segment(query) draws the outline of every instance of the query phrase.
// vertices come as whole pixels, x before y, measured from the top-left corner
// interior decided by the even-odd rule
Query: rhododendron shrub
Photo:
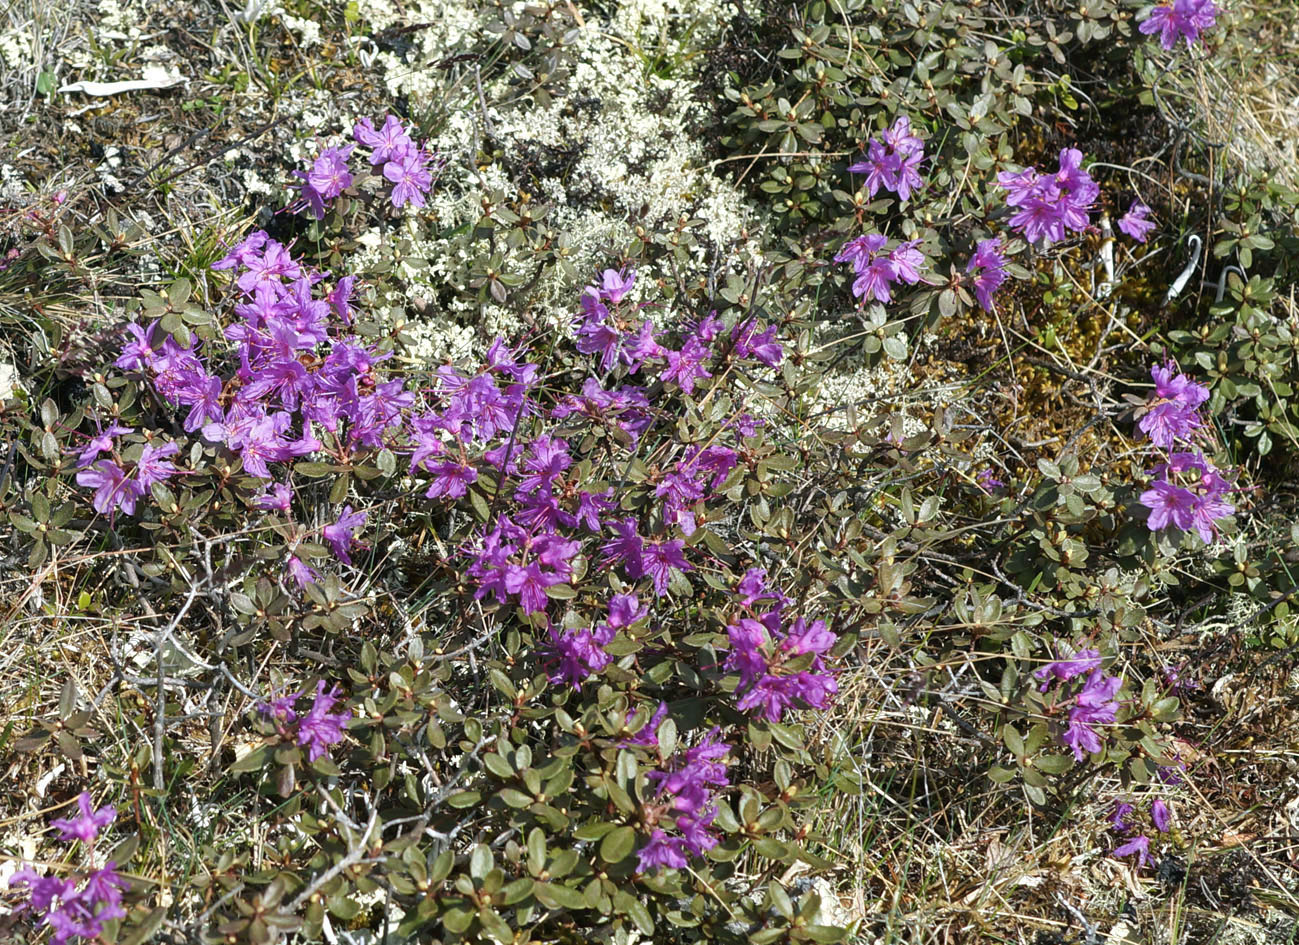
[[[777,862],[819,861],[793,831],[802,801],[795,778],[816,770],[796,731],[799,717],[832,706],[843,640],[816,607],[738,548],[748,540],[734,513],[783,493],[771,471],[794,468],[769,422],[750,412],[785,361],[785,343],[755,311],[727,319],[711,313],[658,327],[629,295],[638,275],[629,267],[605,270],[574,299],[574,316],[557,340],[496,338],[479,362],[438,365],[427,376],[394,370],[400,351],[365,325],[354,279],[317,270],[289,246],[258,230],[239,241],[212,267],[231,281],[220,315],[192,331],[160,320],[131,322],[122,333],[113,366],[148,410],[121,424],[120,409],[94,413],[95,432],[77,454],[77,483],[112,527],[162,524],[180,511],[175,488],[208,482],[185,506],[229,504],[255,530],[279,536],[275,553],[260,539],[227,538],[217,559],[244,571],[227,597],[245,628],[231,638],[241,650],[341,633],[369,607],[344,590],[344,579],[394,539],[400,525],[371,511],[380,496],[430,523],[441,549],[426,578],[440,588],[427,613],[459,660],[434,653],[395,663],[366,641],[356,668],[256,689],[239,681],[252,745],[230,769],[290,799],[390,753],[421,759],[431,737],[442,783],[404,782],[405,799],[449,837],[491,809],[528,838],[531,865],[500,901],[492,870],[477,874],[500,913],[464,913],[453,896],[431,909],[411,898],[402,929],[495,930],[498,922],[558,922],[574,908],[590,911],[590,922],[649,928],[672,912],[693,868],[729,862],[756,838]],[[492,698],[469,717],[448,686],[486,642]],[[385,842],[423,844],[391,799]],[[374,876],[403,889],[413,881],[405,859],[371,865]],[[782,791],[770,797],[753,784],[778,763]],[[436,724],[410,713],[388,716],[400,706],[426,706]],[[366,128],[366,144],[388,147]]]
[[[1221,303],[1156,309],[1175,225],[1221,234],[1211,251],[1250,270],[1273,240],[1244,208],[1225,231],[1195,214],[1253,201],[1232,190],[1169,203],[1164,177],[1195,193],[1189,173],[1122,173],[1123,147],[1097,141],[1096,87],[1132,88],[1132,48],[1169,61],[1143,33],[1193,41],[1212,25],[1213,4],[1166,4],[1143,13],[1040,3],[1023,14],[1025,39],[1004,44],[986,10],[930,3],[919,30],[908,5],[877,3],[766,9],[752,36],[789,25],[789,39],[717,69],[736,108],[716,170],[765,200],[739,251],[723,246],[707,219],[645,209],[578,266],[545,201],[590,178],[582,163],[558,181],[506,146],[512,114],[490,99],[495,68],[549,96],[567,77],[565,8],[520,13],[474,65],[471,112],[483,131],[450,168],[456,199],[438,193],[443,159],[409,120],[390,115],[313,129],[312,158],[285,175],[293,198],[182,261],[186,277],[144,291],[126,319],[41,338],[48,377],[0,415],[16,434],[0,469],[0,500],[29,570],[20,607],[77,609],[68,626],[101,629],[108,655],[90,693],[67,688],[57,715],[22,706],[19,751],[69,761],[52,789],[59,860],[24,866],[7,894],[23,933],[57,940],[263,942],[280,940],[525,941],[833,941],[845,935],[794,876],[875,866],[844,861],[843,809],[868,792],[872,841],[937,842],[957,851],[985,824],[1053,823],[1056,836],[1145,871],[1158,863],[1201,760],[1174,738],[1186,699],[1206,703],[1195,612],[1286,606],[1285,561],[1260,576],[1245,529],[1262,528],[1245,444],[1289,443],[1292,422],[1266,404],[1265,386],[1292,383],[1290,327],[1262,311],[1278,287],[1224,273]],[[80,243],[49,229],[40,245],[50,272],[78,281]],[[412,292],[413,243],[443,251],[436,292]],[[195,856],[204,869],[177,875],[165,831],[185,817]],[[1084,117],[1054,56],[1090,56]],[[101,847],[111,810],[73,799],[81,784],[115,804],[122,857]],[[456,358],[431,358],[415,333],[457,332]],[[875,935],[916,904],[903,881]],[[1188,137],[1161,159],[1198,166]],[[1182,369],[1136,343],[1171,342]],[[1111,820],[1080,825],[1079,811],[1106,810],[1120,790]],[[105,718],[131,736],[130,750],[104,735]],[[76,571],[93,572],[82,594],[64,591]],[[1113,294],[1091,293],[1114,263]],[[399,25],[375,41],[408,43]],[[1212,321],[1235,304],[1237,325]]]

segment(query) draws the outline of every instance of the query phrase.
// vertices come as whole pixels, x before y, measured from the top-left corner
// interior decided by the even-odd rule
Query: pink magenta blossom
[[[1159,32],[1162,47],[1166,50],[1172,50],[1179,38],[1185,39],[1188,49],[1200,38],[1201,33],[1214,27],[1219,10],[1213,0],[1172,0],[1155,6],[1144,21],[1139,24],[1138,31],[1148,35]]]
[[[82,791],[77,800],[80,816],[70,819],[54,819],[50,825],[60,830],[60,838],[65,841],[77,839],[85,843],[93,841],[98,835],[100,831],[115,819],[116,811],[111,805],[94,811],[90,794]]]
[[[1147,219],[1151,209],[1138,198],[1134,200],[1127,212],[1119,219],[1118,226],[1121,231],[1138,242],[1145,243],[1149,232],[1155,228],[1155,223]]]
[[[902,115],[878,139],[872,138],[867,146],[865,159],[848,167],[849,173],[865,173],[870,196],[874,197],[881,187],[895,193],[904,201],[924,184],[917,167],[924,161],[923,142],[912,133],[908,116]]]

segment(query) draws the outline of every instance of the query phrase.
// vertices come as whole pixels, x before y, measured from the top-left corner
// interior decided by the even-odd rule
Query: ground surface
[[[251,226],[293,228],[284,215],[287,175],[359,115],[407,114],[449,159],[431,222],[407,234],[421,265],[403,271],[372,304],[390,324],[409,323],[409,359],[430,363],[479,351],[495,332],[553,319],[615,246],[686,214],[701,218],[699,250],[642,272],[645,282],[667,286],[745,276],[765,248],[779,244],[761,197],[737,170],[752,156],[708,130],[731,105],[718,103],[718,68],[763,68],[741,60],[737,10],[723,4],[548,4],[546,20],[557,34],[585,29],[553,75],[496,67],[513,40],[508,21],[493,4],[361,0],[342,9],[301,2],[285,5],[50,3],[14,0],[0,19],[0,252],[30,253],[43,234],[106,228],[114,239],[87,252],[79,275],[0,275],[0,397],[8,377],[31,378],[29,335],[55,320],[66,334],[41,344],[90,350],[142,290],[186,275],[203,286],[207,265]],[[981,744],[953,714],[905,695],[909,668],[868,649],[843,681],[837,709],[817,725],[825,745],[844,738],[864,789],[850,798],[827,789],[821,813],[837,915],[863,942],[1282,943],[1299,937],[1299,683],[1291,636],[1275,646],[1250,634],[1256,605],[1238,601],[1218,609],[1188,600],[1180,624],[1146,632],[1149,653],[1194,672],[1174,734],[1196,774],[1176,793],[1179,831],[1154,869],[1141,871],[1110,857],[1104,818],[1123,785],[1108,775],[1094,779],[1065,829],[970,771]],[[989,395],[971,405],[970,424],[1005,431],[985,440],[980,456],[1028,469],[1092,418],[1098,383],[1107,404],[1121,400],[1111,370],[1137,342],[1176,320],[1151,302],[1181,264],[1155,260],[1149,285],[1130,286],[1125,327],[1042,309],[1040,285],[1021,285],[1004,321],[980,315],[913,338],[908,359],[834,371],[807,404],[809,414],[864,397],[903,405],[896,420],[913,436],[954,384],[989,372]],[[15,740],[56,704],[67,679],[92,697],[110,680],[109,639],[127,641],[117,660],[151,656],[91,600],[104,580],[96,553],[32,567],[19,547],[0,548],[0,707],[0,767],[12,789],[0,801],[0,877],[46,850],[41,818],[96,773],[74,758],[15,752]],[[1299,89],[1291,66],[1299,52],[1294,19],[1282,4],[1248,23],[1276,55],[1199,79],[1201,101],[1179,100],[1179,108],[1202,110],[1229,161],[1266,170],[1299,166]],[[571,240],[571,252],[521,305],[500,305],[465,288],[485,270],[487,255],[456,242],[486,194],[516,209],[533,199],[553,205],[549,225]],[[192,776],[173,784],[171,838],[147,864],[156,875],[187,876],[211,868],[210,851],[256,838],[262,817],[219,778]],[[1169,135],[1164,124],[1146,111],[1119,127],[1044,128],[1043,152],[1081,134],[1094,158],[1173,181],[1172,152],[1142,163]],[[1285,543],[1296,505],[1295,451],[1259,471],[1261,514],[1251,541]],[[120,712],[98,720],[122,760],[140,735]],[[64,86],[144,78],[171,86],[98,96]],[[363,236],[339,247],[341,257],[372,268],[388,249]],[[205,725],[183,733],[199,766],[211,755]],[[1083,449],[1101,451],[1113,443],[1102,424],[1085,434]],[[853,301],[840,291],[828,306],[851,314]],[[146,703],[126,686],[109,700]],[[140,772],[119,767],[113,777],[140,784]],[[823,339],[856,332],[827,326]]]

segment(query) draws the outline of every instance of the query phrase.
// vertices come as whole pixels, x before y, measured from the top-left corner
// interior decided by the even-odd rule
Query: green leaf
[[[464,809],[478,804],[481,800],[481,792],[471,790],[454,794],[447,798],[446,803],[450,806],[457,809]]]
[[[646,905],[638,899],[632,899],[626,906],[625,912],[644,936],[651,936],[654,930],[654,925],[652,917]]]
[[[551,909],[558,909],[581,910],[586,907],[584,898],[578,890],[560,884],[546,883],[538,883],[534,886],[533,894],[539,902]]]
[[[803,934],[814,942],[829,945],[847,940],[847,930],[836,926],[815,924],[806,926],[803,930]]]
[[[535,885],[535,881],[529,877],[522,877],[504,886],[503,891],[503,904],[512,905],[525,899],[531,895]]]
[[[635,846],[636,833],[633,827],[626,826],[616,828],[605,835],[600,844],[599,855],[605,862],[612,863],[620,862],[630,855]]]
[[[493,775],[503,780],[509,780],[514,777],[515,771],[508,761],[498,753],[493,752],[483,755],[483,766]]]
[[[235,761],[228,770],[232,774],[242,773],[261,770],[266,765],[270,747],[264,745],[246,754],[243,758]]]
[[[475,879],[480,880],[491,871],[494,865],[494,857],[490,848],[485,844],[479,843],[473,849],[470,856],[470,875]]]
[[[339,471],[339,467],[323,462],[309,462],[297,462],[293,467],[294,471],[304,476],[311,478],[319,478],[327,476]]]

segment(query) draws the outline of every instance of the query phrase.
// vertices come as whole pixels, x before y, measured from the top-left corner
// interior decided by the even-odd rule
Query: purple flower
[[[881,234],[865,234],[847,242],[834,257],[834,261],[839,262],[851,261],[856,265],[859,260],[868,262],[887,244],[887,238]]]
[[[607,624],[614,629],[621,629],[631,625],[648,615],[648,606],[639,603],[637,595],[633,594],[616,594],[609,600]]]
[[[672,869],[683,869],[689,864],[685,854],[685,844],[682,838],[668,836],[663,830],[655,828],[649,840],[637,853],[638,864],[637,871],[643,873],[658,867],[666,867]]]
[[[908,116],[903,115],[896,120],[892,127],[882,134],[882,140],[872,138],[868,144],[866,160],[849,166],[849,173],[863,173],[867,174],[866,183],[872,198],[882,187],[897,194],[904,201],[908,200],[912,193],[924,184],[917,170],[918,165],[924,160],[923,142],[912,134]]]
[[[612,502],[613,488],[600,493],[591,493],[585,490],[580,490],[578,498],[578,507],[574,517],[575,521],[580,522],[591,532],[598,534],[602,531],[601,514],[616,508],[616,503]]]
[[[179,444],[172,441],[161,446],[150,444],[144,446],[136,467],[136,473],[141,489],[147,490],[155,483],[160,482],[179,473],[175,466],[169,462],[165,461],[165,457],[174,456],[179,452]]]
[[[191,372],[177,391],[179,402],[192,406],[183,424],[184,431],[191,433],[199,431],[206,422],[222,420],[223,414],[220,399],[224,386],[220,378],[201,372]]]
[[[919,239],[902,243],[889,252],[882,251],[887,241],[881,234],[868,234],[850,241],[842,247],[835,257],[836,261],[852,261],[856,277],[851,290],[855,297],[887,303],[891,300],[891,286],[897,282],[913,284],[921,280],[920,269],[925,263],[925,257],[917,248]]]
[[[709,352],[698,339],[692,336],[683,345],[680,351],[666,351],[668,366],[660,375],[662,382],[675,381],[686,395],[693,394],[696,381],[714,376],[702,366],[709,357]]]
[[[1209,397],[1208,387],[1195,382],[1188,376],[1180,373],[1174,374],[1176,367],[1171,360],[1162,365],[1154,365],[1151,370],[1151,376],[1155,383],[1155,395],[1160,400],[1175,402],[1182,406],[1194,408],[1205,402]]]
[[[351,307],[350,303],[357,276],[349,275],[338,280],[333,290],[327,294],[326,298],[338,318],[347,324],[351,325]]]
[[[504,588],[506,592],[518,596],[520,605],[527,614],[537,613],[545,610],[547,603],[546,588],[563,583],[566,578],[562,575],[551,572],[543,572],[536,561],[525,566],[511,564],[506,566],[504,576]]]
[[[14,911],[23,911],[29,908],[41,914],[42,924],[51,930],[50,945],[63,945],[73,938],[98,939],[106,922],[127,915],[121,905],[122,893],[130,884],[116,872],[116,864],[110,860],[103,868],[92,870],[87,874],[84,886],[79,891],[74,880],[40,875],[29,867],[19,870],[10,878],[10,886],[28,886],[30,901],[21,905]]]
[[[613,522],[610,527],[614,530],[618,537],[606,542],[600,548],[605,557],[605,563],[621,563],[630,579],[635,580],[644,575],[644,539],[638,534],[637,521],[633,516]]]
[[[77,467],[85,467],[93,463],[100,453],[111,451],[114,447],[114,438],[134,432],[134,428],[123,426],[113,421],[106,430],[102,430],[89,441],[78,457]]]
[[[301,198],[317,220],[324,219],[326,203],[334,199],[352,184],[353,176],[348,169],[347,160],[355,146],[350,144],[342,149],[334,147],[324,149],[313,163],[311,170],[307,172],[295,171],[294,175],[301,179],[300,190]]]
[[[79,471],[76,476],[77,485],[96,490],[92,500],[92,506],[98,513],[107,515],[120,508],[123,513],[130,515],[135,514],[136,502],[145,493],[139,482],[128,478],[124,469],[117,463],[108,459],[101,459],[92,466]]]
[[[85,843],[93,841],[102,829],[115,819],[116,813],[113,807],[107,806],[95,812],[89,792],[82,792],[77,799],[80,816],[73,819],[54,819],[50,825],[60,830],[60,838],[65,841],[78,839]]]
[[[770,596],[767,591],[766,580],[766,570],[762,568],[749,568],[736,586],[736,592],[745,606],[750,606],[761,598]]]
[[[1146,524],[1150,531],[1159,531],[1171,525],[1183,531],[1191,529],[1195,523],[1196,508],[1199,502],[1195,494],[1189,490],[1164,480],[1159,480],[1151,484],[1151,488],[1141,494],[1139,501],[1151,511]]]
[[[1173,691],[1187,691],[1200,688],[1199,683],[1193,679],[1184,678],[1182,674],[1185,667],[1184,663],[1178,666],[1166,665],[1163,670],[1164,680]]]
[[[1068,232],[1084,230],[1088,224],[1087,210],[1099,195],[1099,187],[1081,166],[1082,154],[1078,149],[1067,148],[1060,151],[1058,171],[1053,174],[1041,174],[1031,167],[1019,172],[1003,172],[998,175],[998,184],[1007,191],[1006,204],[1019,210],[1008,222],[1011,227],[1023,233],[1031,242],[1049,245],[1064,239]]]
[[[1183,773],[1187,770],[1184,762],[1179,761],[1174,764],[1157,766],[1155,776],[1157,780],[1164,784],[1171,786],[1180,786],[1184,781]]]
[[[463,463],[448,459],[425,467],[433,476],[433,480],[425,494],[429,498],[444,496],[450,498],[460,498],[466,494],[469,486],[477,480],[478,474],[476,469]]]
[[[886,303],[891,301],[891,285],[896,279],[896,269],[886,254],[882,255],[864,264],[858,264],[856,268],[856,278],[852,287],[852,291],[855,297]]]
[[[602,626],[595,629],[577,629],[560,632],[553,627],[549,631],[550,646],[558,657],[558,667],[550,676],[551,682],[565,682],[579,690],[582,682],[591,675],[604,669],[613,659],[602,649],[616,636],[616,630],[608,626]]]
[[[922,252],[917,248],[921,242],[920,238],[899,244],[889,253],[887,258],[894,271],[894,278],[914,286],[921,278],[920,269],[926,264],[926,259]]]
[[[770,324],[764,331],[755,334],[757,324],[751,317],[736,323],[731,334],[736,356],[743,358],[750,357],[771,368],[777,367],[783,359],[784,352],[783,347],[776,338],[776,327]]]
[[[1115,801],[1112,813],[1106,819],[1113,825],[1112,829],[1117,832],[1126,833],[1131,826],[1126,819],[1134,812],[1134,807],[1131,803]]]
[[[342,740],[346,724],[352,717],[352,712],[346,709],[337,713],[329,712],[339,701],[340,690],[335,686],[326,692],[324,679],[318,682],[315,699],[311,708],[298,721],[297,744],[307,749],[308,760],[313,762],[327,753],[329,746]]]
[[[979,270],[973,281],[976,297],[985,311],[989,312],[993,311],[992,296],[1007,279],[1006,266],[1006,258],[1000,253],[1001,243],[1000,238],[991,238],[980,241],[967,266],[967,274]]]
[[[322,532],[324,538],[338,558],[346,564],[352,565],[349,550],[354,541],[353,532],[365,524],[367,517],[366,512],[353,512],[351,505],[346,505],[336,522],[323,527]]]
[[[743,712],[758,708],[760,717],[779,723],[785,710],[803,705],[821,709],[826,708],[832,695],[837,692],[837,683],[832,676],[825,673],[812,673],[804,671],[789,675],[763,675],[737,700],[736,708]]]
[[[297,700],[303,697],[304,693],[300,691],[276,698],[268,702],[259,703],[257,707],[259,712],[280,722],[291,725],[297,722],[298,716],[294,708]]]
[[[1046,664],[1033,673],[1034,678],[1041,682],[1040,691],[1045,692],[1053,680],[1067,681],[1085,673],[1090,673],[1099,668],[1101,664],[1101,657],[1096,649],[1087,649],[1076,652],[1072,656]]]
[[[1153,222],[1146,219],[1150,211],[1149,207],[1138,198],[1133,201],[1128,211],[1118,220],[1118,226],[1121,231],[1138,242],[1145,243],[1147,239],[1147,234],[1156,226]]]
[[[610,303],[619,304],[634,286],[636,276],[635,269],[630,271],[607,269],[602,273],[599,295]]]
[[[290,511],[293,491],[289,485],[282,483],[274,483],[268,487],[268,491],[256,497],[254,501],[257,507],[264,510],[276,510],[286,513]]]
[[[823,658],[838,639],[820,619],[809,625],[802,617],[797,618],[786,633],[779,634],[779,610],[772,610],[760,619],[742,618],[727,627],[731,651],[723,666],[740,672],[737,707],[740,711],[759,710],[758,715],[771,721],[780,721],[786,709],[802,705],[824,709],[837,691],[837,683]],[[784,662],[804,654],[813,654],[813,659],[806,669],[790,673]]]
[[[248,409],[235,406],[229,412],[225,423],[212,422],[203,426],[202,433],[204,438],[214,442],[222,442],[241,457],[245,471],[260,478],[271,479],[268,462],[286,461],[319,449],[321,445],[308,433],[295,442],[286,437],[293,418],[288,412],[280,411],[268,415],[260,412],[244,412]]]
[[[1095,710],[1108,710],[1112,715],[1117,706],[1113,699],[1121,687],[1122,681],[1121,677],[1107,677],[1098,667],[1092,669],[1084,688],[1077,698],[1078,705]]]
[[[398,118],[390,114],[385,117],[382,127],[376,130],[368,117],[360,119],[354,126],[353,133],[355,141],[372,150],[370,161],[372,165],[384,164],[397,158],[414,149],[414,144]]]
[[[837,641],[837,636],[828,629],[824,620],[817,620],[808,625],[803,617],[797,617],[790,627],[780,648],[796,655],[811,653],[824,657]]]
[[[248,295],[253,296],[260,286],[272,291],[282,289],[284,279],[294,280],[301,276],[301,267],[292,257],[287,248],[275,240],[267,240],[261,255],[250,255],[240,262],[246,270],[236,281],[237,286]]]
[[[978,485],[985,493],[992,494],[998,490],[1005,488],[1005,483],[997,478],[991,468],[985,468],[978,473],[977,478]]]
[[[1171,813],[1165,801],[1157,798],[1152,802],[1151,811],[1151,818],[1154,825],[1159,832],[1163,833],[1167,833],[1171,826]]]
[[[1135,854],[1138,854],[1138,869],[1150,863],[1149,848],[1149,839],[1143,835],[1138,835],[1113,850],[1111,855],[1118,859]]]
[[[1076,760],[1081,762],[1089,754],[1100,752],[1103,748],[1103,744],[1098,734],[1090,727],[1085,713],[1079,714],[1078,708],[1071,711],[1070,721],[1061,739],[1062,743],[1071,749]]]
[[[287,560],[286,567],[287,572],[295,581],[300,588],[304,587],[309,583],[317,583],[320,579],[319,573],[305,563],[295,555],[291,555]]]
[[[1179,38],[1184,38],[1189,49],[1205,30],[1212,28],[1215,24],[1218,10],[1213,0],[1172,0],[1172,3],[1163,3],[1153,8],[1147,18],[1138,25],[1140,32],[1149,35],[1159,31],[1161,45],[1166,50],[1171,50]]]
[[[1082,762],[1088,754],[1100,752],[1103,748],[1103,743],[1093,726],[1114,723],[1119,705],[1114,698],[1123,681],[1118,677],[1106,677],[1098,667],[1092,670],[1086,684],[1076,699],[1077,704],[1070,711],[1068,727],[1062,737],[1062,742],[1072,749],[1075,760]]]
[[[394,184],[391,195],[391,201],[394,207],[399,209],[408,203],[420,208],[425,205],[424,196],[432,189],[432,178],[429,170],[427,157],[419,149],[412,148],[403,153],[396,155],[384,165],[383,176]]]
[[[683,555],[684,541],[680,539],[657,542],[645,542],[642,554],[644,572],[652,578],[655,591],[659,596],[666,595],[670,578],[673,571],[683,572],[694,569]]]
[[[114,365],[125,370],[141,371],[153,360],[153,336],[157,327],[158,322],[151,322],[146,330],[136,323],[127,323],[126,328],[132,338],[123,346],[120,356],[114,361]]]
[[[1144,414],[1138,424],[1140,430],[1157,446],[1170,449],[1176,441],[1188,439],[1194,431],[1203,424],[1195,409],[1177,401],[1157,403]]]
[[[82,900],[100,908],[94,909],[97,919],[104,920],[125,917],[125,912],[120,909],[121,901],[121,891],[129,888],[129,882],[117,873],[115,862],[110,860],[101,868],[92,870],[87,874],[82,891]]]

